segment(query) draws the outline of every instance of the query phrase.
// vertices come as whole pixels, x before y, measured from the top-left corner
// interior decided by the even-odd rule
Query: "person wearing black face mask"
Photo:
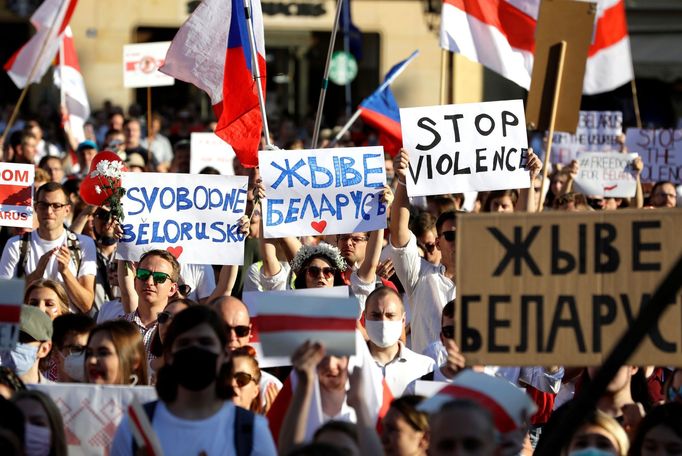
[[[191,306],[173,317],[165,337],[163,357],[166,364],[159,370],[156,388],[160,400],[143,406],[165,455],[207,454],[276,455],[276,449],[265,418],[235,406],[231,399],[233,393],[229,376],[230,368],[225,325],[216,312],[206,306]],[[110,452],[117,455],[136,455],[139,448],[133,441],[128,418],[124,418],[117,431]]]

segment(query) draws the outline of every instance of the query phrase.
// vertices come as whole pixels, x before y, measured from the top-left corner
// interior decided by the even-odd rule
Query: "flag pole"
[[[256,84],[258,98],[262,119],[263,129],[263,133],[265,137],[266,149],[273,149],[275,148],[271,142],[269,128],[267,120],[263,90],[261,83],[261,77],[257,54],[257,50],[256,45],[253,25],[252,20],[252,12],[250,0],[244,0],[244,8],[247,26],[249,40],[249,44],[251,49],[253,70],[252,71],[254,80]]]
[[[350,0],[348,0],[344,5],[342,14],[344,15],[343,40],[344,46],[344,50],[346,53],[350,53]],[[351,81],[349,79],[345,85],[346,114],[348,117],[351,113],[352,96],[351,91]]]
[[[543,176],[540,193],[540,196],[537,208],[537,212],[541,212],[544,206],[545,194],[545,189],[547,188],[548,172],[556,118],[557,111],[562,77],[567,45],[566,41],[561,41],[558,43],[558,60],[556,70],[555,83],[552,100],[552,104],[549,121],[548,138],[545,154],[543,168]],[[531,181],[530,186],[535,185]]]
[[[323,108],[328,84],[328,79],[330,63],[340,19],[340,16],[342,8],[343,0],[337,0],[337,7],[334,24],[333,24],[325,66],[317,111],[315,121],[312,142],[312,147],[313,149],[317,148]]]
[[[152,93],[151,86],[148,86],[147,89],[147,163],[148,167],[151,166],[152,158],[152,144],[154,137],[153,129],[152,124]]]
[[[4,131],[0,139],[0,145],[4,146],[5,141],[15,121],[19,111],[19,109],[28,91],[28,89],[37,70],[38,65],[47,46],[48,40],[56,26],[58,18],[62,15],[56,13],[55,15],[45,40],[43,42],[37,57],[33,64],[25,85],[15,105],[12,113],[8,121]],[[6,158],[3,151],[3,160]]]
[[[638,99],[636,84],[634,76],[634,71],[633,73],[633,78],[631,81],[631,89],[633,100],[634,111],[636,119],[637,128],[642,130],[642,124]]]
[[[374,93],[379,93],[389,87],[406,68],[413,59],[419,55],[419,50],[415,50],[405,61],[403,65],[381,84]],[[346,123],[332,141],[326,147],[333,147],[351,127],[361,114],[361,109],[358,108],[352,116]]]
[[[65,95],[64,84],[64,40],[65,34],[62,34],[59,39],[59,69],[61,82],[60,87],[60,105],[64,110],[66,107]]]

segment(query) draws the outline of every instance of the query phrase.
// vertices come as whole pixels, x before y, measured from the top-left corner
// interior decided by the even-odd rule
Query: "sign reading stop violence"
[[[516,365],[558,365],[579,366],[600,365],[625,331],[650,300],[658,284],[682,253],[682,239],[679,235],[682,211],[668,210],[530,214],[458,214],[457,258],[458,284],[455,325],[456,339],[469,364]],[[678,295],[630,360],[633,365],[679,365],[682,354],[682,300]]]

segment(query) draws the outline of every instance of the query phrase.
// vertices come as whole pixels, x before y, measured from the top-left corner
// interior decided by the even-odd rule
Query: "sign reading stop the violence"
[[[642,158],[644,165],[641,176],[642,182],[670,181],[676,184],[682,184],[682,129],[675,130],[671,129],[628,129],[626,133],[626,144],[628,151],[638,153]]]
[[[458,286],[455,325],[456,339],[469,364],[512,365],[557,365],[580,366],[600,365],[625,331],[650,300],[658,284],[682,253],[682,239],[679,235],[682,211],[668,210],[552,213],[546,214],[458,214],[457,258]],[[682,299],[678,295],[629,361],[634,365],[678,365],[682,355]]]
[[[409,196],[420,196],[473,191],[485,191],[515,188],[528,188],[530,184],[529,172],[525,169],[528,151],[526,127],[522,100],[503,101],[400,109],[403,143],[411,158],[407,180],[407,188]]]

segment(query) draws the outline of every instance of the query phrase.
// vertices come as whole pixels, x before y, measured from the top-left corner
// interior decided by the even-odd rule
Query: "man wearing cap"
[[[79,144],[76,151],[78,160],[79,168],[79,172],[81,176],[86,176],[89,170],[91,163],[98,151],[97,145],[94,141],[90,140],[86,140]]]
[[[40,360],[48,356],[52,347],[51,339],[53,332],[52,322],[48,316],[37,307],[22,305],[21,310],[19,340],[15,348],[11,350],[9,356],[3,356],[2,364],[13,368],[22,381],[27,384],[40,383],[52,383],[43,376],[38,367]]]

